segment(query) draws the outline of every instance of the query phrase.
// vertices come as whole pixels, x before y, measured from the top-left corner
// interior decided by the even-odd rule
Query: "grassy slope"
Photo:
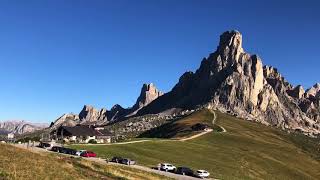
[[[145,138],[178,138],[192,136],[193,134],[197,134],[199,132],[192,131],[192,126],[196,125],[198,123],[205,124],[212,128],[212,122],[213,118],[212,114],[208,111],[203,111],[199,112],[196,112],[182,119],[177,120],[170,122],[158,127],[145,132],[138,137]]]
[[[38,179],[108,179],[165,179],[165,177],[150,173],[122,166],[104,165],[89,161],[83,160],[79,158],[72,158],[55,154],[39,153],[35,153],[9,145],[0,144],[0,179],[31,179],[29,180]]]
[[[141,164],[148,166],[154,166],[160,162],[170,162],[180,166],[189,166],[195,169],[207,169],[215,178],[230,179],[315,179],[320,178],[320,146],[318,140],[313,140],[303,136],[287,134],[277,129],[267,127],[263,125],[242,120],[221,113],[217,113],[217,124],[223,126],[228,132],[222,133],[213,132],[192,140],[184,142],[174,141],[153,141],[134,144],[103,146],[77,146],[77,148],[86,148],[97,152],[99,156],[108,157],[118,155],[135,159]],[[207,116],[211,122],[212,117]]]

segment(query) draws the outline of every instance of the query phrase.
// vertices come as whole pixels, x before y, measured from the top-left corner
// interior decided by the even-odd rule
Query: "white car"
[[[79,156],[84,152],[86,152],[86,150],[80,150],[76,152],[76,155]]]
[[[201,178],[205,178],[209,177],[210,173],[204,170],[197,170],[195,174],[196,176]]]
[[[171,164],[167,163],[163,163],[160,165],[160,169],[166,171],[173,171],[177,168]]]

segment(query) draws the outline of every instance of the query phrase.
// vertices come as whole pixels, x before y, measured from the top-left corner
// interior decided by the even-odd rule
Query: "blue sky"
[[[247,52],[259,55],[265,64],[277,67],[284,76],[294,85],[301,84],[306,88],[320,81],[320,10],[320,4],[316,1],[284,1],[280,3],[276,1],[233,1],[223,2],[219,1],[159,0],[122,0],[118,1],[98,0],[48,0],[29,1],[19,0],[0,0],[0,120],[22,119],[37,122],[49,122],[54,120],[63,113],[72,112],[78,113],[84,104],[89,104],[99,108],[104,107],[108,108],[117,103],[125,107],[133,105],[144,82],[153,82],[162,91],[167,92],[172,88],[184,72],[190,70],[195,71],[199,66],[201,59],[216,49],[220,34],[226,30],[237,29],[243,34],[243,46]]]

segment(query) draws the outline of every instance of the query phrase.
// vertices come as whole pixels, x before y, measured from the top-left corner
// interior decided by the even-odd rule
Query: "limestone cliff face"
[[[245,52],[242,47],[242,35],[237,31],[226,31],[220,37],[220,41],[216,51],[202,60],[200,67],[195,73],[191,72],[187,72],[183,74],[174,88],[169,92],[158,98],[139,111],[138,115],[153,113],[159,113],[172,108],[191,109],[200,106],[205,106],[222,111],[231,113],[239,117],[260,122],[264,124],[275,126],[285,129],[297,129],[309,134],[315,134],[320,132],[319,115],[319,93],[320,86],[317,84],[305,92],[302,86],[294,87],[284,79],[275,67],[264,66],[260,58],[256,55],[252,55]]]
[[[107,114],[107,110],[104,108],[100,109],[100,110],[88,105],[85,105],[82,110],[79,114],[80,123],[90,123],[94,122],[98,124],[102,124],[107,122],[108,121]]]
[[[135,104],[131,109],[131,111],[130,115],[132,115],[136,113],[137,111],[146,106],[153,101],[159,97],[163,95],[163,93],[156,88],[153,83],[149,83],[151,84],[143,84],[143,86],[141,90],[140,94]]]

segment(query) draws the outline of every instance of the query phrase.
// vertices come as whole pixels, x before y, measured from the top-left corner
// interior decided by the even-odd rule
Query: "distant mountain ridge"
[[[122,119],[133,116],[142,108],[150,103],[154,100],[164,94],[157,89],[153,83],[149,84],[143,84],[140,94],[135,104],[130,108],[124,108],[118,104],[114,105],[109,111],[105,108],[97,109],[92,106],[88,105],[84,105],[83,109],[81,110],[79,114],[69,113],[63,115],[53,122],[51,123],[50,127],[55,128],[59,126],[74,126],[78,124],[88,125],[91,124],[100,125],[104,125],[110,122],[115,122]]]
[[[11,121],[6,121],[0,122],[0,133],[3,134],[13,133],[16,134],[22,134],[34,132],[34,131],[43,129],[44,128],[48,127],[48,124],[42,123],[32,123],[21,120],[22,121],[13,120]]]

